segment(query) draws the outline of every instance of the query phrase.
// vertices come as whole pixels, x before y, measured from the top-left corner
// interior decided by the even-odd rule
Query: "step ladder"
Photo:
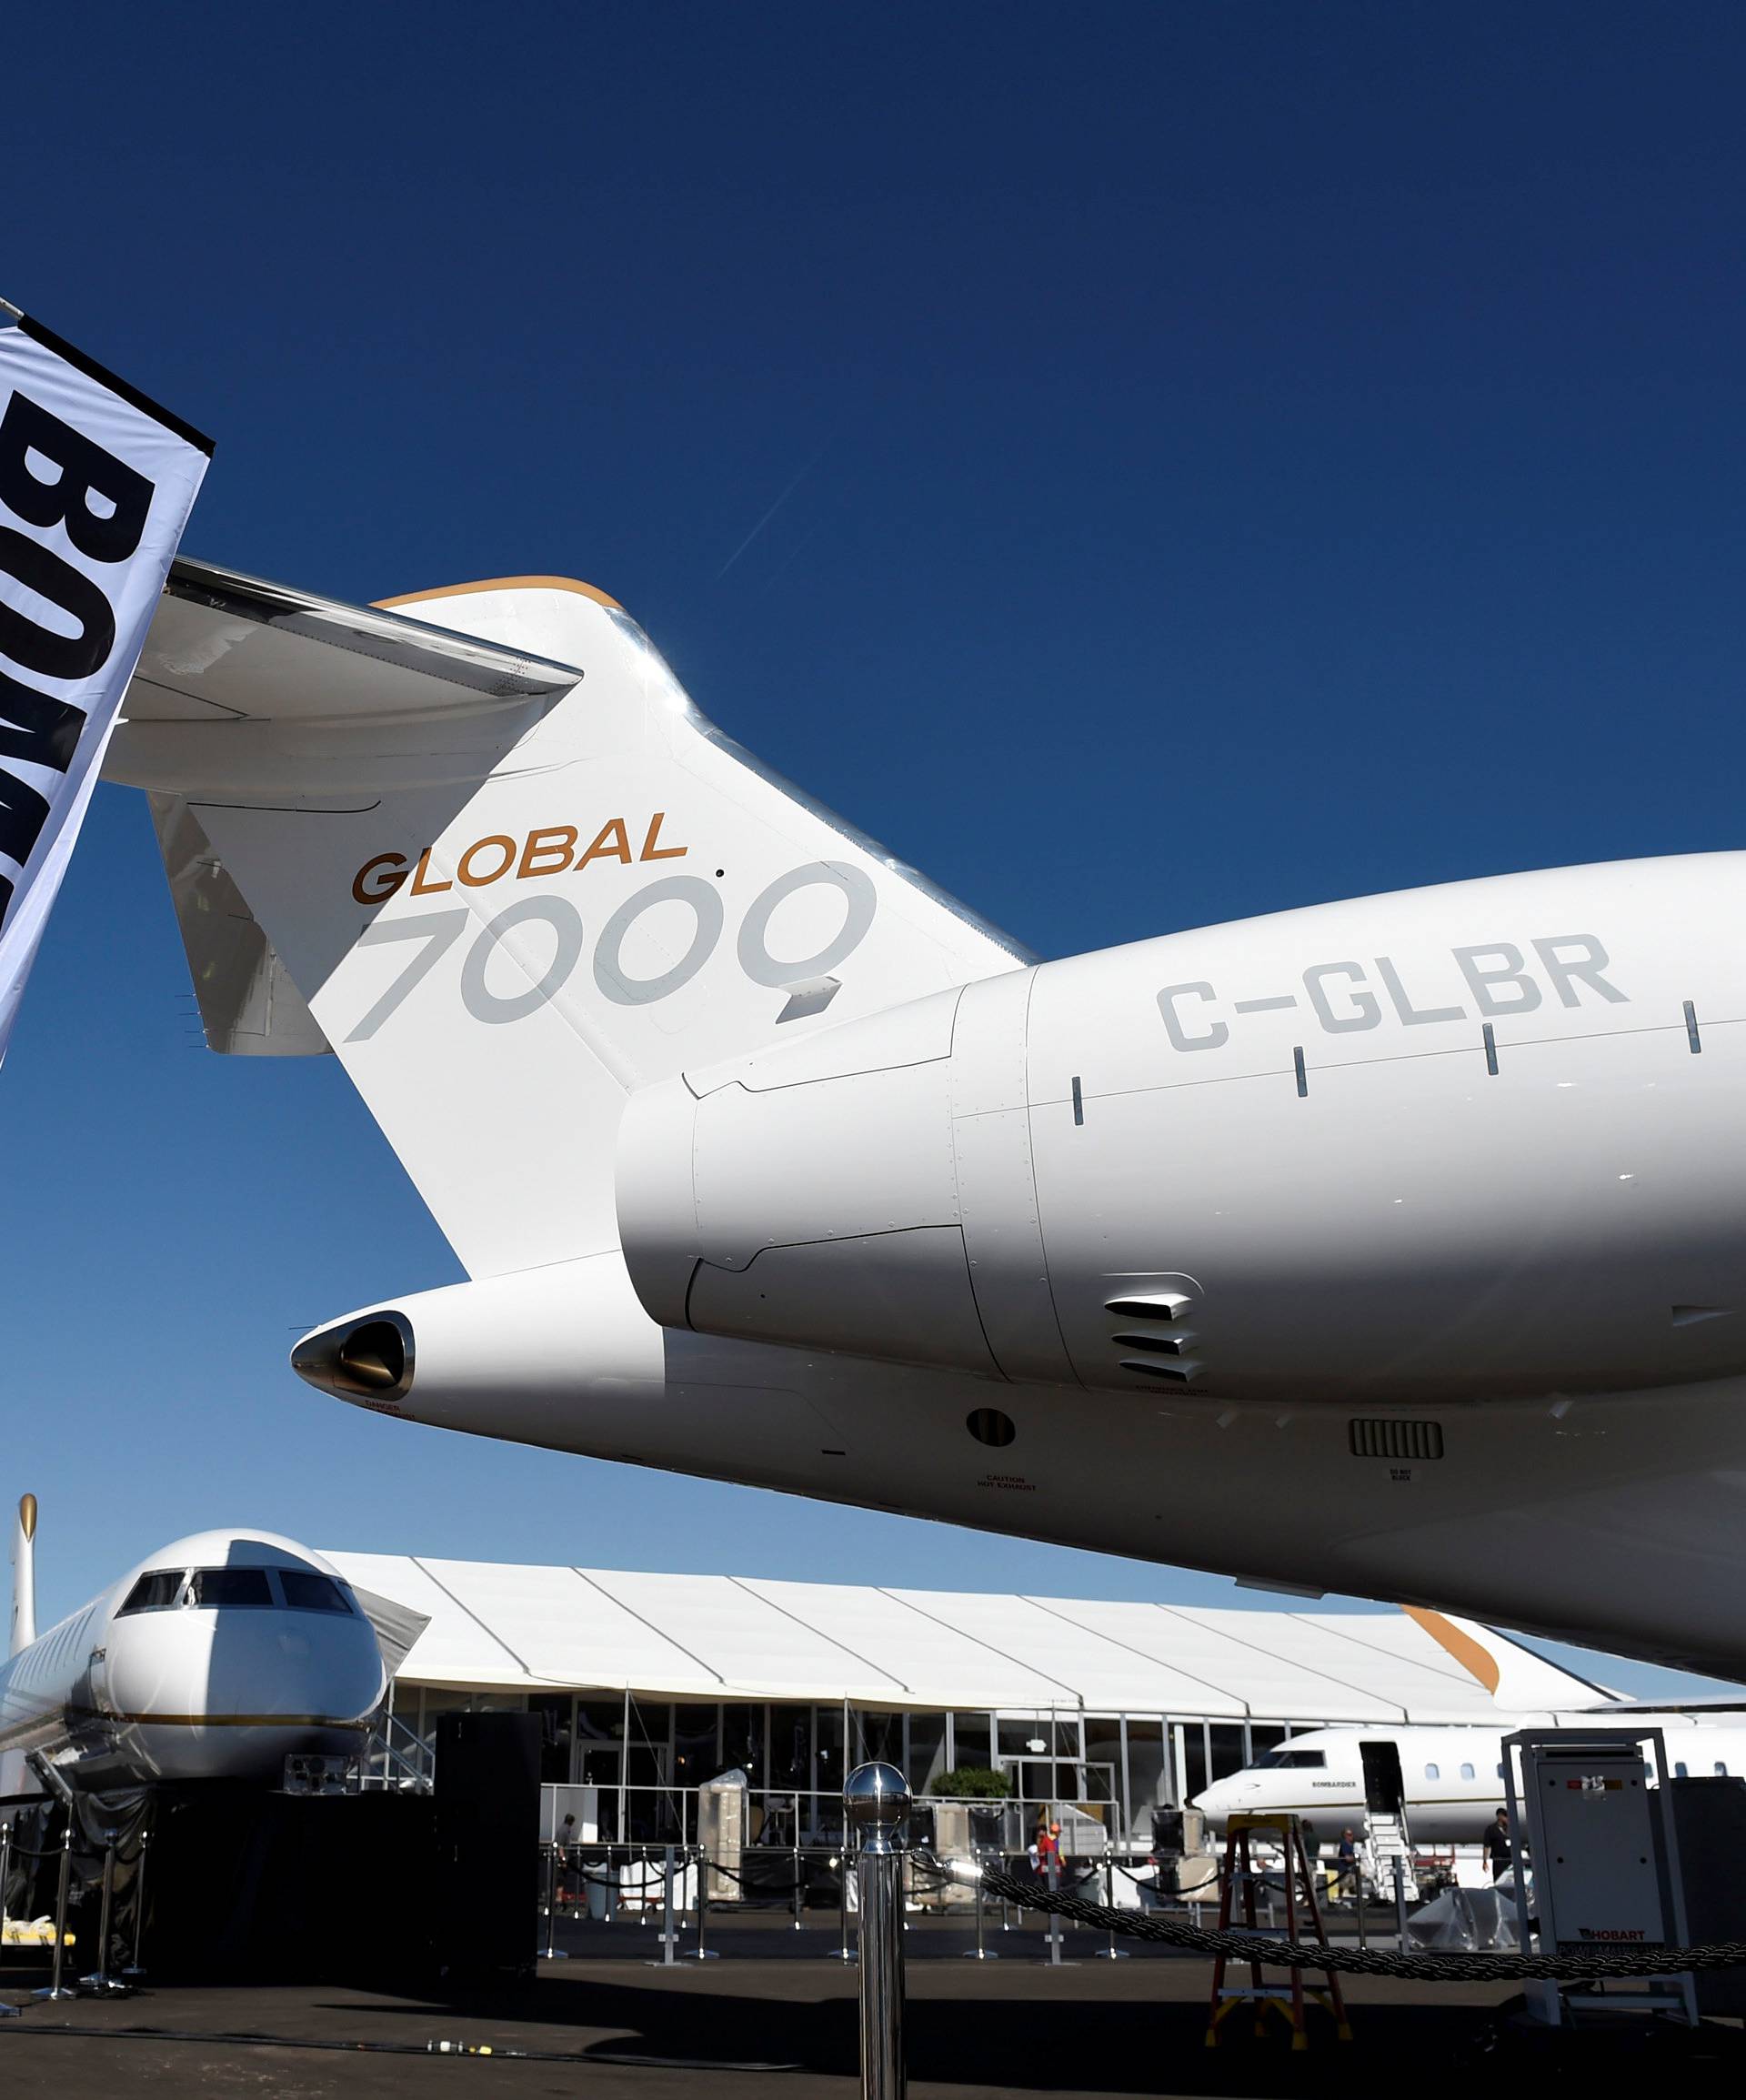
[[[1419,1892],[1410,1835],[1403,1809],[1398,1812],[1372,1810],[1367,1814],[1367,1845],[1374,1886],[1380,1898],[1389,1901],[1394,1890],[1394,1861],[1401,1862],[1403,1892],[1408,1901],[1416,1901]]]
[[[1289,2025],[1293,2052],[1308,2048],[1307,2006],[1313,2001],[1331,2016],[1339,2040],[1350,2041],[1351,2031],[1336,1973],[1324,1968],[1325,1985],[1307,1986],[1301,1967],[1289,1966],[1289,1983],[1272,1984],[1262,1981],[1268,1940],[1304,1940],[1328,1944],[1299,1816],[1282,1814],[1236,1814],[1228,1818],[1218,1930],[1254,1935],[1258,1950],[1252,1961],[1221,1953],[1215,1958],[1206,2046],[1218,2047],[1222,2025],[1239,2005],[1251,2006],[1257,2038],[1268,2033],[1269,2011],[1280,2014]],[[1284,1894],[1284,1929],[1259,1924],[1257,1892],[1264,1887]],[[1251,1853],[1252,1836],[1278,1848],[1282,1855],[1278,1865],[1257,1866]],[[1232,1964],[1250,1970],[1248,1984],[1227,1984],[1227,1973]]]

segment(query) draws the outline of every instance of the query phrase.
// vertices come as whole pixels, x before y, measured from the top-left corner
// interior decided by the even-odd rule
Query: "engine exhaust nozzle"
[[[343,1321],[305,1336],[291,1351],[292,1367],[306,1382],[337,1398],[379,1402],[394,1402],[405,1398],[412,1384],[415,1362],[414,1333],[410,1321],[400,1312],[389,1310]]]

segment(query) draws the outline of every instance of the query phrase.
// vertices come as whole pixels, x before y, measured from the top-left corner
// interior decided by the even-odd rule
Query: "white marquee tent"
[[[397,1674],[401,1684],[498,1692],[619,1691],[645,1698],[833,1703],[887,1709],[1169,1714],[1285,1723],[1486,1723],[1509,1712],[1593,1707],[1604,1694],[1490,1628],[1430,1613],[1221,1609],[497,1563],[335,1552],[326,1556],[356,1586],[394,1600],[429,1619]]]

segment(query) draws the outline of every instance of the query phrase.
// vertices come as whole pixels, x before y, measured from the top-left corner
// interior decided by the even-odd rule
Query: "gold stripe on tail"
[[[1460,1663],[1491,1696],[1496,1694],[1500,1678],[1500,1667],[1495,1657],[1477,1641],[1458,1628],[1446,1616],[1431,1609],[1402,1604],[1401,1610]]]

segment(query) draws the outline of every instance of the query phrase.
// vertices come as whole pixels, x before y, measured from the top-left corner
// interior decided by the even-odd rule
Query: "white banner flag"
[[[120,706],[211,453],[210,442],[35,323],[0,311],[0,1060],[4,1055],[22,991],[82,822]]]

